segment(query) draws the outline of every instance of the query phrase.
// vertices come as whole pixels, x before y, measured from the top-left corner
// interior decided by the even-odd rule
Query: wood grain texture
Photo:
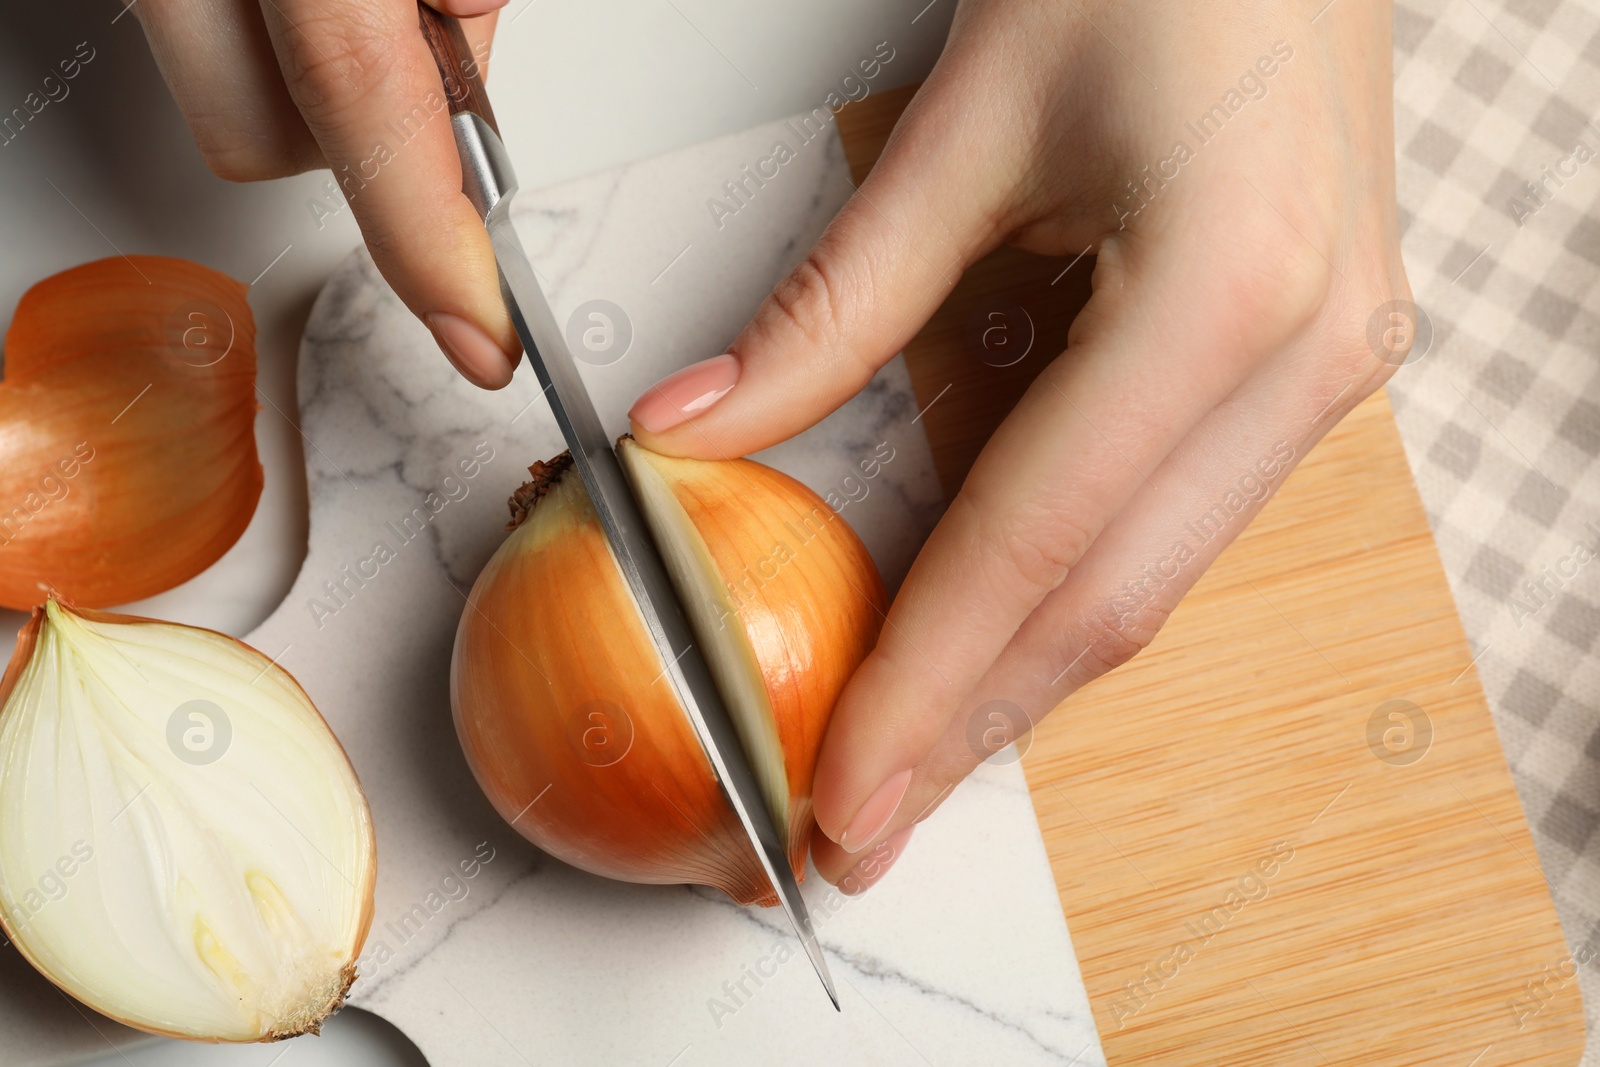
[[[469,44],[459,20],[439,12],[418,0],[419,26],[439,72],[450,115],[466,112],[477,114],[498,135],[498,126],[482,78],[483,71]]]
[[[1105,1049],[1112,1065],[1568,1065],[1578,1063],[1585,1037],[1581,1003],[1561,933],[1385,395],[1380,392],[1358,407],[1303,461],[1271,503],[1207,573],[1145,654],[1065,702],[1035,732],[1024,766]],[[1051,285],[1066,263],[1005,251],[974,267],[936,318],[905,350],[920,404],[952,386],[924,416],[946,493],[954,492],[987,436],[1061,342],[1087,291],[1090,259]],[[1018,365],[997,371],[976,357],[969,323],[989,307],[1010,305],[1035,319],[1036,349]],[[872,96],[840,113],[841,135],[859,183],[913,90]],[[1431,723],[1431,741],[1392,719],[1379,706],[1409,700]]]

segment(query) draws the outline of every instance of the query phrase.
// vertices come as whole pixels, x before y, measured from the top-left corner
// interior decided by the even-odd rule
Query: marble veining
[[[501,822],[477,789],[454,738],[447,684],[452,635],[472,580],[504,535],[505,501],[530,464],[564,448],[529,368],[501,393],[482,393],[459,380],[359,249],[327,282],[305,330],[298,383],[311,513],[307,560],[288,598],[248,640],[297,675],[345,743],[374,807],[381,861],[373,926],[351,1001],[391,1019],[439,1066],[489,1064],[1104,1064],[1026,785],[1016,764],[985,766],[923,825],[893,873],[868,895],[846,899],[813,876],[805,884],[844,1004],[836,1015],[777,914],[743,909],[705,888],[634,886],[597,879],[542,855]],[[740,214],[716,224],[703,205],[742,162],[767,151],[784,130],[779,123],[518,198],[517,222],[561,323],[584,302],[604,298],[625,311],[634,339],[621,360],[582,368],[605,423],[621,433],[632,397],[665,372],[722,350],[772,284],[806,251],[850,192],[842,150],[832,133],[804,147]],[[897,358],[860,394],[811,431],[759,457],[837,499],[895,589],[943,505],[903,362]],[[35,978],[8,970],[0,987],[0,1026],[29,1063],[51,1063],[135,1038],[102,1020],[97,1034]],[[857,464],[883,446],[894,455],[868,480]]]

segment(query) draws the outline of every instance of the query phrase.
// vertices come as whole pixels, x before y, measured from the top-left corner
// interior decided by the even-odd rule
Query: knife
[[[836,1011],[841,1006],[782,840],[654,542],[560,329],[512,224],[509,205],[518,186],[472,52],[457,20],[419,2],[420,26],[441,75],[462,167],[463,191],[483,218],[498,266],[503,297],[525,351],[542,386],[627,583],[639,607],[670,680],[717,777]]]

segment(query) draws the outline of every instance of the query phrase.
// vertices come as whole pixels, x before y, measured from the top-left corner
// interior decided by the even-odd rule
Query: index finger
[[[287,87],[329,164],[378,267],[401,300],[428,325],[446,355],[469,380],[489,389],[508,384],[520,348],[501,298],[491,245],[478,215],[461,190],[461,169],[450,125],[449,98],[419,27],[418,10],[413,0],[262,0],[262,10]],[[487,39],[480,39],[473,56],[481,64],[488,59]]]

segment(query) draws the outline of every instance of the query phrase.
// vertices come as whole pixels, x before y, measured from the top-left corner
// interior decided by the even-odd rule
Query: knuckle
[[[345,108],[364,99],[394,61],[394,34],[374,5],[341,5],[329,12],[311,8],[289,30],[298,39],[297,46],[281,50],[280,63],[286,86],[302,108],[323,111]]]
[[[1395,304],[1409,305],[1412,292],[1403,274],[1394,279],[1381,272],[1368,272],[1362,277],[1352,276],[1357,283],[1324,300],[1320,318],[1310,333],[1305,351],[1307,358],[1315,363],[1317,376],[1335,389],[1354,385],[1352,402],[1364,398],[1388,381],[1408,357],[1411,343],[1416,339],[1415,324],[1406,315],[1384,317],[1385,310]],[[1397,336],[1401,346],[1392,350],[1386,346]]]
[[[828,258],[816,248],[775,287],[769,299],[768,307],[784,330],[798,333],[804,342],[819,349],[829,348],[836,336],[839,317],[839,302]]]
[[[1308,204],[1287,204],[1294,231],[1280,219],[1277,234],[1269,228],[1245,227],[1227,297],[1246,319],[1265,329],[1263,336],[1293,346],[1318,378],[1334,383],[1334,391],[1354,385],[1353,401],[1369,395],[1392,376],[1406,354],[1381,351],[1373,335],[1373,319],[1389,302],[1411,302],[1411,290],[1397,255],[1382,237],[1364,229],[1342,236],[1336,219]]]
[[[1259,238],[1241,248],[1237,269],[1227,272],[1226,306],[1236,309],[1242,323],[1262,336],[1283,341],[1293,336],[1318,319],[1331,294],[1335,275],[1331,260],[1317,247],[1293,233],[1281,233]]]
[[[1114,598],[1105,601],[1097,612],[1089,618],[1087,631],[1077,651],[1063,661],[1064,665],[1072,663],[1072,657],[1080,657],[1077,667],[1086,680],[1099,677],[1125,664],[1150,644],[1167,619],[1171,609],[1159,602],[1142,604],[1130,610],[1119,607]]]
[[[1341,276],[1335,264],[1342,260],[1339,218],[1313,196],[1289,183],[1274,184],[1268,193],[1242,186],[1230,189],[1226,197],[1233,211],[1199,217],[1190,229],[1174,237],[1188,248],[1201,266],[1189,276],[1204,304],[1196,309],[1238,358],[1253,361],[1283,346],[1316,322]]]
[[[993,508],[969,497],[966,505],[975,512],[981,545],[992,587],[1017,591],[1018,600],[1025,605],[1032,605],[1059,586],[1087,550],[1093,538],[1089,532],[1052,509],[1040,506],[1021,508]]]

